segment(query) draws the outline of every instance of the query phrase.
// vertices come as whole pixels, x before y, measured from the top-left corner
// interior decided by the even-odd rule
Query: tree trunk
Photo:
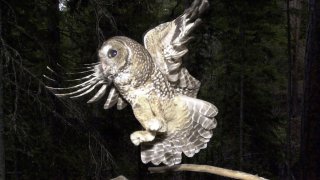
[[[287,179],[290,179],[291,173],[291,126],[293,115],[293,85],[293,81],[292,77],[293,73],[292,74],[293,68],[292,57],[291,48],[292,50],[291,39],[291,24],[290,5],[290,0],[287,0],[287,41],[288,61],[288,86],[287,88],[288,92],[287,96],[288,112],[288,116],[286,138],[286,175]]]
[[[56,63],[60,63],[60,40],[59,17],[59,0],[52,0],[48,1],[47,12],[47,18],[48,22],[47,26],[48,30],[48,38],[47,45],[48,52],[49,66],[54,68],[59,73],[59,69],[53,67],[57,67]],[[55,116],[48,119],[50,129],[50,133],[52,141],[52,143],[55,147],[59,147],[59,140],[61,136],[61,131],[64,127],[61,122],[59,117]],[[51,160],[54,168],[59,170],[52,179],[61,179],[65,178],[65,173],[64,169],[60,169],[59,168],[60,164],[62,164],[60,156],[55,155]],[[55,110],[58,114],[62,114],[62,109],[59,104],[59,100],[55,98],[53,100]],[[61,84],[61,79],[57,77],[57,84]]]
[[[290,54],[292,63],[292,70],[291,68],[292,76],[292,114],[293,120],[298,119],[298,121],[301,117],[301,102],[302,96],[301,92],[299,95],[299,88],[300,90],[299,81],[303,81],[302,77],[303,77],[302,73],[303,69],[299,67],[301,67],[303,63],[303,57],[304,59],[303,51],[301,50],[303,46],[303,43],[300,37],[301,31],[301,12],[302,6],[301,2],[304,0],[295,0],[291,2],[293,3],[289,6],[289,8],[294,10],[294,13],[290,13],[289,16],[291,33],[290,31],[291,38],[291,42],[290,46],[291,52]]]
[[[243,158],[243,123],[244,105],[244,86],[244,77],[243,72],[241,72],[240,86],[240,110],[239,127],[239,170],[242,170]]]
[[[301,127],[302,101],[303,97],[303,86],[302,88],[303,77],[304,48],[305,45],[303,36],[301,38],[301,26],[302,4],[304,0],[287,0],[287,24],[288,32],[287,30],[288,40],[288,102],[287,100],[288,108],[287,138],[286,149],[286,157],[287,161],[286,176],[290,179],[294,173],[291,168],[295,166],[292,162],[296,162],[294,158],[299,156],[298,154],[300,150],[301,136],[300,137]]]
[[[3,84],[3,69],[4,61],[3,63],[4,58],[4,54],[3,50],[1,50],[0,65],[0,178],[1,180],[5,180],[5,162],[4,137],[4,121],[3,102],[3,89],[4,91]],[[0,11],[0,36],[1,42],[0,42],[2,45],[2,11]],[[2,9],[1,7],[0,9]]]
[[[54,0],[50,2],[48,6],[48,30],[49,34],[48,38],[49,40],[48,45],[49,43],[48,52],[49,60],[49,64],[53,67],[55,67],[51,65],[55,65],[58,61],[59,62],[60,55],[59,50],[60,42],[60,38],[59,19],[59,0]]]
[[[2,58],[3,60],[3,54],[1,54],[0,75],[0,179],[3,180],[5,179],[5,160],[4,143],[4,122],[3,105],[3,63]]]
[[[241,52],[240,69],[241,67],[240,74],[240,95],[239,114],[239,170],[242,170],[243,160],[243,141],[244,137],[243,133],[244,115],[244,67],[245,69],[244,63],[246,59],[246,54],[245,50],[246,46],[245,30],[241,27],[241,32],[240,37],[241,35],[241,41],[242,45]]]
[[[320,146],[320,88],[320,40],[320,0],[309,0],[309,26],[307,38],[307,44],[305,60],[305,71],[304,94],[304,106],[302,120],[302,131],[301,154],[301,166],[302,174],[301,179],[319,179],[320,175],[320,152],[319,154]]]

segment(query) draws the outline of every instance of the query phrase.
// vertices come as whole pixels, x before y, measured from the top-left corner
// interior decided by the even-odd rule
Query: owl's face
[[[104,78],[106,78],[111,82],[118,84],[116,85],[131,83],[135,86],[141,85],[149,78],[152,71],[154,65],[151,57],[148,51],[141,45],[135,41],[129,38],[122,36],[117,36],[105,41],[99,51],[99,57],[101,65],[101,68]]]
[[[104,76],[112,79],[112,77],[116,76],[120,71],[124,69],[129,59],[130,54],[129,49],[125,42],[119,38],[111,38],[103,43],[103,44],[99,51],[99,57],[101,64]]]

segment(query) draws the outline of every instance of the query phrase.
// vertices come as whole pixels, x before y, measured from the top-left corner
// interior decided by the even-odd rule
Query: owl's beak
[[[113,82],[114,78],[114,76],[112,75],[108,75],[107,78],[108,84],[111,84]]]
[[[106,76],[106,80],[110,83],[113,82],[114,77],[111,66],[109,65],[107,65],[103,63],[100,64],[102,64],[101,68],[102,66],[102,71],[105,78]]]

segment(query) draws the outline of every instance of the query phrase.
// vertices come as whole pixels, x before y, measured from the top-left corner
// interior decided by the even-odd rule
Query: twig
[[[155,167],[149,167],[148,169],[150,173],[163,173],[173,171],[186,171],[201,172],[213,174],[217,175],[231,178],[235,179],[252,180],[266,180],[266,179],[261,177],[243,172],[226,169],[212,166],[206,165],[186,164],[182,164],[180,165],[171,166]]]

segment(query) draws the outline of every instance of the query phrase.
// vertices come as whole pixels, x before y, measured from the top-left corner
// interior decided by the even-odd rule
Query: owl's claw
[[[130,138],[133,144],[137,146],[142,143],[145,142],[149,142],[154,140],[155,136],[156,135],[148,131],[137,131],[133,133],[130,136]]]
[[[163,121],[156,119],[152,119],[148,121],[147,125],[147,129],[151,131],[165,132],[166,131],[166,127]]]
[[[142,141],[138,138],[134,138],[130,137],[132,142],[135,146],[138,146]]]
[[[157,119],[153,119],[149,120],[147,124],[148,128],[148,130],[153,131],[159,131],[157,130],[161,129],[162,125],[162,122]]]

